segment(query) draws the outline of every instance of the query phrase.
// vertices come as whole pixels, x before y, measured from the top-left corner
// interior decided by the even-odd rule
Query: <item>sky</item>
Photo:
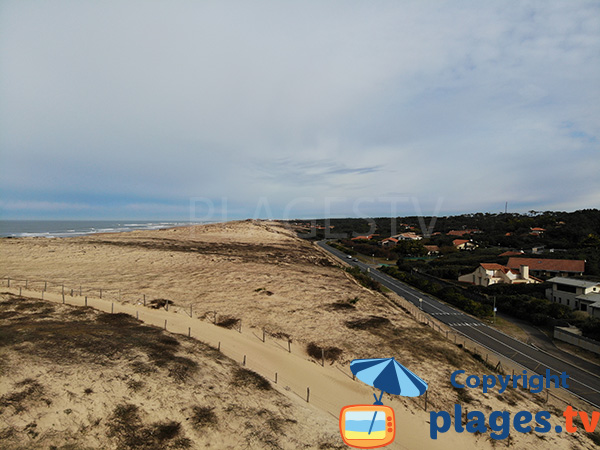
[[[190,0],[66,1],[0,0],[0,219],[174,219],[301,218],[452,214],[503,211],[517,212],[600,208],[600,1],[499,1],[352,1],[194,1]]]

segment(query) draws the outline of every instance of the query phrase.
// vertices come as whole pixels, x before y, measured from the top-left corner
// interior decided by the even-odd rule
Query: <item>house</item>
[[[392,238],[399,240],[421,240],[423,236],[420,236],[413,232],[407,232],[399,234],[392,236]]]
[[[391,237],[389,238],[384,239],[381,241],[381,245],[384,247],[391,247],[395,246],[398,242],[398,239]]]
[[[454,247],[460,250],[472,250],[476,248],[477,246],[469,240],[461,239],[454,239],[452,243]]]
[[[530,235],[537,236],[539,236],[543,234],[546,230],[543,228],[537,227],[533,227],[535,228],[530,228]]]
[[[586,312],[593,317],[600,317],[600,281],[588,281],[564,277],[553,277],[547,281],[553,285],[546,290],[546,297],[551,301],[568,306],[573,310],[577,310]]]
[[[521,250],[522,251],[507,251],[499,255],[501,257],[519,256],[525,253]]]
[[[427,251],[428,252],[427,255],[429,256],[437,254],[441,253],[440,252],[440,248],[436,245],[424,245],[424,247]]]
[[[401,233],[382,240],[380,244],[385,247],[394,246],[400,241],[405,240],[421,240],[423,236],[419,236],[413,232],[407,232],[405,233]]]
[[[502,265],[494,263],[481,263],[477,269],[472,273],[463,275],[458,278],[459,281],[482,286],[489,286],[493,284],[525,284],[540,283],[543,281],[529,275],[529,267],[525,265],[518,269],[511,269]]]
[[[516,269],[523,265],[529,266],[531,274],[537,277],[564,276],[582,275],[585,270],[585,260],[571,260],[549,259],[528,258],[510,257],[508,261],[507,266],[512,269]]]
[[[354,241],[363,240],[371,240],[376,235],[372,234],[369,234],[371,235],[360,235],[352,238],[350,239]]]
[[[467,229],[465,230],[452,230],[447,233],[448,236],[456,236],[461,237],[467,234],[472,234],[481,233],[481,231],[476,229]]]

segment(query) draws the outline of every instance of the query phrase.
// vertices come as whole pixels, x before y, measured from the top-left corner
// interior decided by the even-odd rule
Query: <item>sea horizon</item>
[[[83,236],[92,234],[126,232],[136,230],[151,230],[213,223],[213,221],[158,220],[137,220],[133,219],[111,220],[45,220],[28,219],[24,220],[16,219],[1,219],[0,224],[0,238],[39,237],[55,238]]]

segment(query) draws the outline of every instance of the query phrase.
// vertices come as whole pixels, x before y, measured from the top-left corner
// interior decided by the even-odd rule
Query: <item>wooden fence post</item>
[[[23,295],[22,294],[22,291],[20,286],[19,288],[19,296]]]
[[[46,291],[42,291],[41,296],[42,301],[44,298],[44,292]]]
[[[136,310],[136,319],[139,320],[139,311]]]
[[[80,284],[79,295],[80,297],[82,294],[82,287]]]
[[[143,294],[143,303],[145,307],[146,305],[146,296],[147,295]]]
[[[324,367],[324,361],[325,357],[324,354],[325,352],[323,348],[321,348],[322,363],[322,367]]]
[[[264,344],[265,341],[265,330],[263,327],[263,333],[262,340]]]
[[[112,302],[111,305],[111,314],[114,313],[114,302]]]
[[[220,353],[221,347],[221,343],[219,340],[218,345],[218,350]]]
[[[166,331],[167,327],[167,319],[165,319],[164,328]]]
[[[45,281],[44,287],[44,291],[48,290],[47,289],[47,281]]]
[[[306,400],[308,404],[309,401],[310,393],[310,389],[311,388],[307,387],[307,395]]]
[[[188,337],[191,337],[191,327],[188,327]]]
[[[275,384],[277,384],[278,380],[278,375],[276,371],[275,373]]]
[[[10,277],[7,277],[8,288],[9,286],[10,288]]]
[[[247,365],[246,364],[246,355],[244,355],[243,362],[243,366]]]
[[[99,290],[100,298],[101,300],[102,297],[102,289]]]
[[[28,286],[28,281],[26,278],[25,283],[25,287],[27,290]]]
[[[65,304],[65,296],[63,291],[62,298],[62,303]]]
[[[194,317],[193,316],[193,312],[192,305],[190,305],[190,318]]]
[[[87,308],[88,304],[88,299],[86,295],[85,297],[85,305]]]
[[[242,333],[242,319],[240,319],[239,326],[239,333]]]
[[[291,353],[291,339],[288,338],[288,352]]]

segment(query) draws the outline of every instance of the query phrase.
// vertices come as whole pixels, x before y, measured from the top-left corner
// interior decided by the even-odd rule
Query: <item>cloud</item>
[[[6,1],[0,5],[0,188],[5,201],[86,203],[90,214],[128,213],[123,204],[172,205],[174,209],[148,207],[147,214],[179,215],[191,197],[226,199],[240,217],[251,216],[261,197],[267,197],[274,214],[305,195],[312,197],[315,214],[323,212],[327,198],[346,197],[331,213],[354,215],[352,198],[376,198],[385,192],[402,192],[434,205],[443,196],[445,212],[501,210],[505,201],[537,209],[596,207],[600,187],[597,181],[600,127],[600,7],[596,2],[518,1],[505,3],[433,2],[275,1],[174,2],[100,2],[58,1],[50,3]],[[409,202],[404,213],[414,213]]]

